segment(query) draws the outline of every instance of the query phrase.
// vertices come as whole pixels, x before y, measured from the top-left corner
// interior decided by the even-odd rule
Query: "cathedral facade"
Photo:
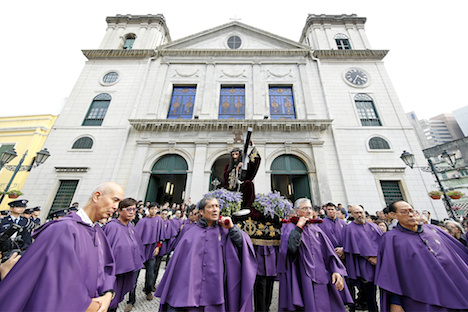
[[[252,140],[263,159],[254,181],[257,194],[277,190],[293,201],[300,197],[309,197],[316,206],[329,201],[344,204],[361,204],[370,212],[382,209],[388,201],[402,198],[415,205],[415,209],[428,209],[441,219],[446,213],[442,205],[435,205],[427,195],[432,183],[430,174],[406,168],[399,157],[403,150],[411,151],[420,163],[425,163],[415,134],[407,119],[382,61],[389,51],[372,49],[365,33],[365,18],[354,15],[317,15],[309,14],[298,42],[235,21],[173,41],[163,15],[119,15],[107,18],[108,26],[99,49],[83,51],[87,61],[45,145],[52,155],[45,164],[31,173],[24,188],[30,199],[49,210],[65,209],[73,200],[83,205],[95,187],[102,182],[112,180],[124,185],[127,196],[140,200],[178,203],[188,199],[195,202],[221,182],[223,169],[233,148],[242,146],[247,128],[253,128]]]

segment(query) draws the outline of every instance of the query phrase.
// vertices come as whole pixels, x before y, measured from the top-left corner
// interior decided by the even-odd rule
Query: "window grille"
[[[107,93],[103,93],[96,96],[91,104],[87,114],[81,126],[101,126],[108,109],[111,100],[111,96]]]
[[[56,194],[49,213],[53,212],[70,207],[72,200],[78,184],[78,180],[60,180],[60,184]]]
[[[75,141],[72,147],[72,149],[91,149],[93,145],[93,140],[89,137],[83,137]]]
[[[365,94],[357,94],[355,97],[355,103],[357,110],[358,115],[361,121],[362,126],[382,126],[380,119],[375,108],[374,103],[371,97]]]
[[[369,148],[372,149],[390,149],[390,145],[389,144],[386,140],[379,137],[374,137],[369,140]]]
[[[395,201],[402,200],[404,200],[403,195],[400,188],[399,181],[380,181],[381,186],[385,201],[387,205]]]

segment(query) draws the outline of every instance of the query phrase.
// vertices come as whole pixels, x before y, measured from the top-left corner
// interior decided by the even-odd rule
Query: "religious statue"
[[[223,174],[223,187],[231,191],[241,192],[243,196],[242,205],[242,210],[247,211],[251,217],[257,219],[261,217],[261,213],[251,206],[255,198],[255,189],[252,181],[255,177],[261,161],[261,158],[255,146],[251,140],[250,142],[250,135],[248,135],[249,140],[248,140],[243,152],[238,148],[233,149],[231,152],[230,162],[225,166]],[[242,156],[247,154],[247,150],[248,145],[253,146],[251,151],[244,160]]]

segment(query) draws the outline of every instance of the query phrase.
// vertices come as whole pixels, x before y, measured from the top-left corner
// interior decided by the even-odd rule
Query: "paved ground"
[[[144,269],[140,273],[139,278],[137,283],[136,298],[136,302],[131,312],[153,311],[155,312],[159,310],[159,298],[153,297],[155,298],[151,301],[146,300],[146,296],[143,290],[145,274]],[[272,312],[277,311],[278,299],[278,282],[275,282],[274,289],[273,298],[271,307],[270,311]],[[161,264],[160,271],[159,271],[157,283],[160,281],[164,273],[166,264],[164,260]],[[127,294],[124,301],[120,303],[117,311],[123,312],[126,306],[126,302],[128,299],[128,294]]]

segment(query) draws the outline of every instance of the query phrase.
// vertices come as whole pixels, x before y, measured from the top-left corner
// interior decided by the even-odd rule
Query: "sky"
[[[180,0],[152,1],[134,0],[130,1],[86,0],[75,1],[27,0],[23,1],[3,1],[1,5],[4,49],[0,49],[0,117],[45,114],[59,114],[65,100],[73,88],[87,60],[80,50],[98,48],[106,30],[106,17],[121,14],[143,15],[150,14],[163,14],[173,41],[230,22],[233,17],[246,24],[298,42],[308,14],[356,14],[367,19],[365,30],[372,49],[391,50],[384,59],[385,66],[405,112],[415,111],[419,119],[428,118],[466,106],[465,90],[468,86],[468,62],[467,53],[465,0],[432,1],[406,0],[383,1],[375,0],[338,0],[307,1],[299,0],[282,1],[248,0],[226,1],[202,0],[194,1]]]

